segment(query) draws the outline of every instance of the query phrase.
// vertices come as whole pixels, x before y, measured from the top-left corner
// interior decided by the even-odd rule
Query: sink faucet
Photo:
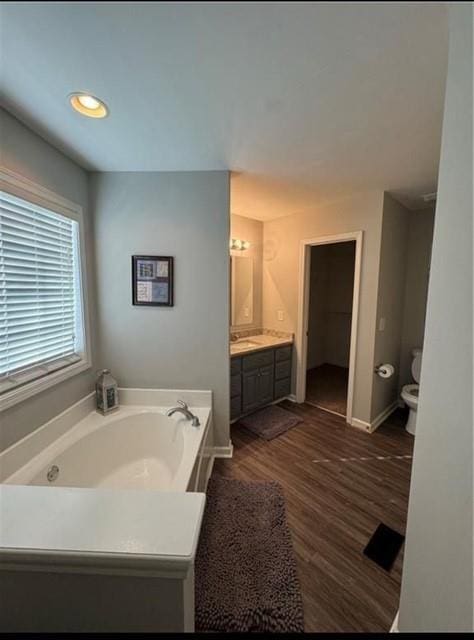
[[[190,411],[187,404],[184,401],[178,400],[177,403],[179,406],[169,409],[166,414],[170,418],[174,413],[179,412],[183,414],[187,419],[192,421],[192,426],[196,427],[200,426],[199,418]]]

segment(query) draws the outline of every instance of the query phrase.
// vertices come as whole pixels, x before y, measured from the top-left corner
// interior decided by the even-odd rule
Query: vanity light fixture
[[[241,251],[249,249],[251,245],[249,241],[232,238],[230,242],[230,249],[233,250],[239,250]]]
[[[68,95],[71,107],[82,115],[93,118],[105,118],[108,114],[108,108],[104,102],[95,96],[81,92],[75,92]]]

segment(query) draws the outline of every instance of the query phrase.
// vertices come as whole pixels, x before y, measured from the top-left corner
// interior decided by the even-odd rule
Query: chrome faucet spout
[[[179,406],[169,409],[166,414],[170,418],[174,413],[178,412],[183,414],[187,419],[191,421],[192,426],[196,427],[200,426],[199,418],[190,411],[187,404],[180,400],[177,401]]]

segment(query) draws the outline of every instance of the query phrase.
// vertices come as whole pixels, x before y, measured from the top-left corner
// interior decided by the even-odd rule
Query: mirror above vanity
[[[229,322],[231,332],[240,330],[247,331],[261,326],[262,318],[262,281],[263,259],[263,222],[254,219],[233,214],[231,218],[230,249],[230,263],[229,267],[230,277],[230,309]]]
[[[243,256],[231,255],[231,322],[232,326],[253,324],[253,298],[254,294],[253,279],[253,258],[250,256]]]

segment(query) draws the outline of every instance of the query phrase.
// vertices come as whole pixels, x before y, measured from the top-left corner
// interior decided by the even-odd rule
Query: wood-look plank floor
[[[401,578],[402,551],[389,574],[364,556],[362,551],[379,523],[383,522],[401,533],[405,533],[413,443],[414,439],[403,429],[407,415],[398,409],[374,434],[368,434],[345,425],[344,419],[306,404],[297,405],[285,400],[279,405],[303,417],[303,422],[285,434],[267,443],[235,423],[232,428],[234,459],[216,461],[213,473],[250,481],[278,480],[281,484],[286,497],[287,515],[296,556],[305,612],[305,630],[315,632],[380,632],[389,630],[398,608]]]
[[[326,363],[308,370],[306,380],[306,399],[308,403],[330,411],[338,413],[345,417],[347,410],[348,374],[348,368],[338,366]]]

